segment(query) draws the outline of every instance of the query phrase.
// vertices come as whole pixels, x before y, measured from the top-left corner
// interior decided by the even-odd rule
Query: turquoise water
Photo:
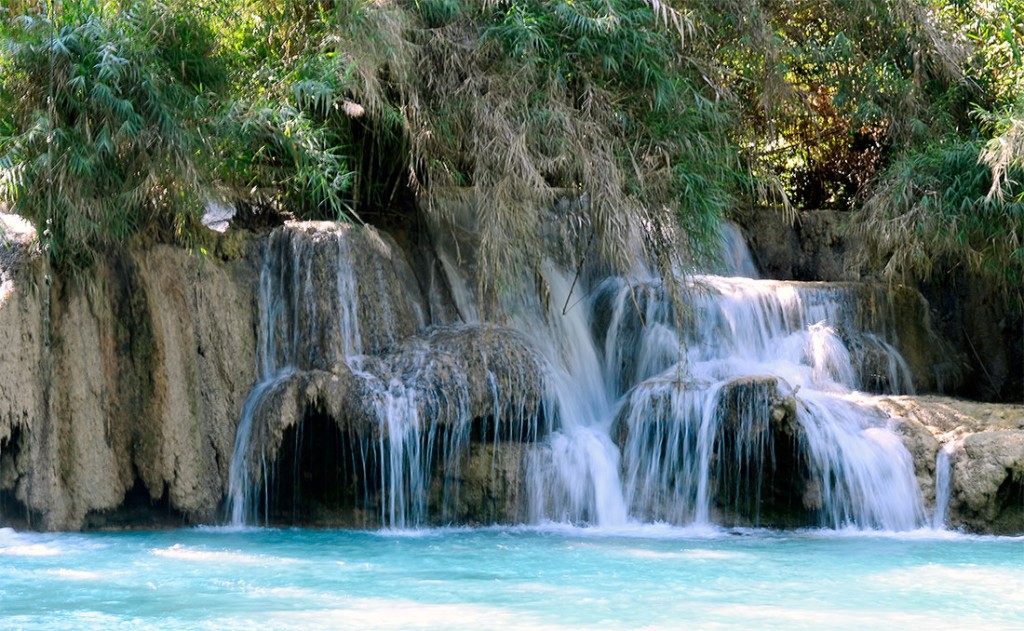
[[[971,537],[932,531],[897,535],[854,533],[691,530],[652,526],[613,532],[553,526],[549,528],[510,528],[393,532],[197,529],[172,531],[77,534],[37,534],[0,530],[0,629],[572,629],[730,629],[734,628],[837,629],[1024,629],[1024,538]]]

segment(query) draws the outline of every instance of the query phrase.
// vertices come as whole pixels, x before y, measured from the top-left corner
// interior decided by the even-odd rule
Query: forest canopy
[[[585,198],[583,221],[599,256],[610,265],[624,265],[642,247],[663,266],[697,261],[713,251],[719,223],[738,208],[756,206],[791,221],[795,209],[843,210],[888,275],[924,278],[939,264],[970,269],[1000,288],[1024,285],[1024,0],[981,2],[914,0],[667,0],[196,0],[185,3],[150,0],[15,0],[0,8],[0,201],[36,224],[41,243],[55,264],[85,268],[97,254],[143,239],[195,244],[203,206],[226,201],[252,215],[362,221],[393,215],[445,213],[447,199],[471,189],[482,200],[477,225],[484,279],[537,262],[542,221],[555,200],[568,194]]]

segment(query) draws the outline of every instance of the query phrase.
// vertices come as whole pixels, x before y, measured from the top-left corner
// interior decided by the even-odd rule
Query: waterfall
[[[778,387],[778,397],[792,396],[796,403],[798,468],[807,476],[807,486],[800,500],[820,525],[906,530],[923,523],[923,506],[909,453],[862,394],[854,393],[860,382],[846,340],[881,339],[853,327],[856,292],[850,287],[702,275],[692,278],[686,300],[691,311],[678,327],[672,302],[659,279],[629,282],[621,278],[605,280],[595,302],[595,311],[611,315],[604,343],[607,384],[627,397],[623,422],[627,431],[623,451],[630,508],[642,518],[684,523],[705,522],[746,494],[755,523],[761,501],[758,482],[771,473],[778,446],[772,444],[767,417],[772,395],[754,386],[768,378]],[[895,355],[886,384],[909,383],[909,370],[890,344],[886,351]],[[723,394],[736,389],[759,402],[723,410]],[[721,462],[726,455],[736,461],[731,471]],[[735,487],[746,484],[749,489],[737,492]],[[742,466],[756,473],[742,475]]]
[[[725,222],[722,226],[720,239],[721,243],[720,247],[721,271],[723,276],[730,276],[752,278],[760,278],[746,242],[738,226],[730,222]]]
[[[236,436],[229,478],[228,496],[231,522],[237,525],[256,520],[256,488],[251,482],[257,470],[266,478],[268,462],[254,462],[249,449],[255,416],[270,396],[300,369],[325,368],[338,359],[349,361],[358,356],[361,349],[356,298],[356,283],[347,244],[341,232],[332,234],[337,243],[336,263],[328,267],[333,269],[336,303],[322,304],[321,297],[332,293],[318,290],[316,237],[295,230],[277,230],[270,235],[263,258],[258,295],[259,326],[258,333],[257,366],[258,381],[246,400]]]
[[[480,326],[446,326],[425,330],[425,313],[418,296],[404,291],[410,284],[399,286],[388,246],[375,232],[326,224],[294,224],[272,232],[265,249],[259,288],[259,380],[247,399],[237,432],[229,480],[229,514],[234,525],[271,520],[272,496],[289,490],[275,487],[284,432],[292,427],[297,436],[295,458],[299,459],[307,414],[326,414],[342,434],[336,463],[353,481],[353,510],[377,515],[364,522],[402,529],[457,520],[460,500],[460,469],[471,451],[470,436],[492,440],[492,453],[500,441],[534,442],[540,432],[538,415],[524,414],[520,401],[539,378],[529,357],[511,336]],[[361,294],[372,297],[372,305],[362,303]],[[498,457],[492,457],[491,468],[498,469]],[[402,328],[419,333],[400,336]],[[343,398],[341,405],[324,402]],[[400,313],[413,324],[402,324]]]
[[[954,440],[945,444],[937,453],[935,471],[935,505],[931,523],[933,529],[940,530],[945,528],[948,508],[952,490],[953,457],[960,446],[960,440]]]
[[[535,520],[553,520],[616,526],[627,523],[627,510],[619,478],[620,460],[618,450],[610,438],[610,429],[616,404],[606,386],[601,360],[585,304],[574,305],[572,280],[549,262],[542,271],[549,295],[546,307],[518,308],[512,325],[525,333],[544,354],[549,367],[545,408],[557,428],[548,440],[548,450],[536,454],[531,469],[531,514]]]
[[[341,428],[353,409],[372,426],[354,430],[359,445],[350,449],[362,510],[376,511],[379,525],[403,528],[459,520],[462,470],[474,445],[489,444],[491,485],[522,484],[528,512],[500,518],[619,526],[636,521],[757,524],[791,510],[800,524],[902,530],[921,526],[926,518],[909,453],[861,388],[890,392],[913,391],[909,368],[896,349],[895,327],[881,315],[862,318],[860,303],[884,304],[873,288],[851,284],[801,283],[757,279],[749,254],[735,228],[723,237],[728,276],[702,274],[680,279],[683,295],[673,296],[658,276],[581,279],[547,260],[532,281],[502,296],[495,318],[508,322],[511,345],[482,348],[475,340],[488,339],[468,274],[452,251],[438,251],[438,264],[454,307],[464,323],[426,329],[421,304],[442,305],[442,297],[411,298],[418,330],[400,336],[386,267],[376,263],[366,275],[354,271],[368,255],[352,251],[351,231],[303,231],[293,228],[275,231],[268,243],[260,279],[260,379],[246,403],[238,430],[230,480],[231,516],[236,524],[265,518],[277,454],[260,415],[306,388],[324,372],[331,374],[348,408],[331,413]],[[498,478],[497,453],[523,444],[524,479]],[[359,298],[375,300],[370,323]],[[539,388],[532,412],[522,393]],[[486,504],[498,493],[517,493],[509,488],[484,492]],[[323,243],[337,241],[329,256]],[[870,355],[870,372],[859,368]]]
[[[772,449],[768,423],[768,393],[765,387],[745,388],[733,394],[724,384],[686,384],[674,377],[650,380],[635,389],[630,397],[625,422],[629,432],[624,451],[627,464],[625,484],[633,512],[646,520],[686,523],[708,524],[714,521],[711,509],[715,485],[721,486],[730,503],[740,504],[757,498],[764,468]],[[734,406],[724,405],[729,395],[739,395]],[[726,412],[736,413],[731,420]],[[720,448],[716,463],[716,446]]]

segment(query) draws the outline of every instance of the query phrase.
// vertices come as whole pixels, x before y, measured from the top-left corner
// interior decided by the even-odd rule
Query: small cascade
[[[379,479],[380,524],[396,528],[410,528],[436,523],[449,524],[459,522],[463,472],[475,443],[491,447],[492,467],[497,465],[495,453],[504,444],[532,443],[539,437],[541,419],[516,402],[536,387],[529,373],[537,364],[497,333],[473,327],[442,328],[406,344],[391,355],[352,363],[361,408],[369,412],[379,437],[375,457],[380,462]]]
[[[833,527],[909,529],[922,523],[924,512],[909,453],[857,389],[868,388],[883,392],[913,392],[909,367],[896,350],[894,330],[881,309],[865,318],[858,307],[867,297],[872,305],[885,304],[877,289],[853,284],[802,283],[759,280],[739,230],[729,225],[722,234],[726,276],[698,275],[690,278],[682,301],[672,301],[659,277],[638,281],[615,277],[602,280],[588,300],[564,312],[556,306],[575,304],[567,277],[550,264],[543,270],[545,301],[528,297],[504,306],[514,326],[545,354],[549,376],[545,410],[554,430],[531,460],[531,518],[615,526],[636,519],[688,523],[759,523],[762,507],[776,518],[781,506],[797,504],[804,523]],[[455,265],[441,254],[450,287],[466,286]],[[467,292],[457,291],[463,313],[477,313]],[[787,487],[798,482],[788,498],[774,490],[762,497],[762,487]],[[870,356],[870,373],[857,369]],[[676,313],[682,303],[688,313]]]
[[[721,267],[721,275],[757,279],[759,275],[746,242],[738,226],[730,222],[725,222],[722,226],[720,239],[721,243],[720,251]]]
[[[960,446],[960,441],[954,440],[945,444],[937,453],[935,471],[935,505],[930,526],[937,531],[946,528],[946,521],[952,490],[953,458]]]
[[[733,512],[758,511],[761,484],[768,472],[773,453],[772,436],[769,430],[769,413],[774,382],[749,379],[745,382],[709,384],[682,381],[679,375],[649,380],[632,391],[623,417],[624,447],[626,466],[625,484],[633,513],[645,520],[705,524],[720,520],[711,514],[713,501],[717,498]]]
[[[519,401],[537,398],[538,369],[524,343],[505,331],[478,326],[439,327],[417,335],[400,336],[401,331],[423,330],[426,319],[421,301],[392,288],[404,270],[392,270],[386,243],[375,233],[332,225],[295,224],[271,233],[265,252],[260,284],[259,381],[249,395],[237,432],[229,484],[230,515],[233,524],[258,523],[279,519],[279,504],[295,514],[309,510],[328,515],[345,510],[362,516],[362,524],[404,528],[459,521],[469,512],[479,518],[487,516],[488,506],[466,507],[462,468],[488,451],[493,472],[515,477],[515,464],[496,454],[498,443],[537,441],[540,418]],[[299,471],[324,470],[328,484],[345,485],[345,492],[319,492],[311,508],[293,496],[311,484]],[[312,450],[307,444],[322,437],[305,435],[305,425],[335,428],[336,447]],[[503,520],[514,519],[511,506],[493,508]],[[298,461],[311,453],[329,462],[312,464]],[[495,489],[475,489],[481,505]],[[360,298],[372,296],[372,312]],[[285,458],[293,468],[280,469]],[[323,506],[324,502],[349,506]]]
[[[923,500],[915,477],[911,455],[897,436],[885,427],[886,419],[858,401],[856,395],[836,396],[831,393],[809,390],[800,393],[798,417],[803,448],[808,457],[811,481],[816,497],[805,496],[804,501],[819,512],[821,525],[834,528],[850,527],[891,530],[911,530],[924,524]]]
[[[535,451],[530,470],[531,517],[536,521],[549,520],[615,526],[626,524],[628,513],[621,486],[619,451],[609,436],[616,403],[605,385],[606,380],[585,304],[572,305],[574,288],[571,277],[549,263],[543,268],[543,277],[548,296],[545,305],[539,304],[534,296],[525,297],[513,308],[505,307],[514,314],[512,326],[523,333],[544,354],[547,375],[544,411],[555,429],[548,439],[546,449]]]
[[[258,490],[251,482],[256,470],[264,479],[268,476],[267,461],[253,462],[250,447],[254,419],[270,397],[300,370],[318,369],[327,370],[338,361],[346,362],[357,356],[361,350],[355,297],[356,283],[346,242],[340,232],[329,235],[293,230],[277,230],[270,235],[261,269],[258,298],[260,315],[257,353],[258,381],[246,400],[237,432],[229,478],[229,504],[232,523],[238,525],[256,520],[255,494]],[[331,264],[324,264],[324,249],[317,248],[317,241],[330,238],[336,242],[336,260]],[[333,271],[333,278],[319,275],[325,270]],[[335,291],[326,291],[326,282],[333,283]]]
[[[770,281],[699,274],[691,279],[682,302],[689,311],[681,316],[658,278],[633,283],[619,277],[603,281],[593,305],[596,334],[603,334],[604,366],[607,388],[625,400],[617,429],[631,511],[640,518],[684,523],[728,520],[758,524],[760,508],[782,503],[796,504],[810,522],[834,528],[850,526],[904,530],[922,525],[925,512],[908,451],[867,399],[855,391],[865,386],[883,387],[888,392],[913,391],[909,368],[887,337],[895,327],[863,331],[857,305],[869,288],[855,285]],[[801,479],[792,497],[761,497],[761,490],[775,475]],[[856,367],[866,348],[883,360],[872,363],[873,371],[886,370],[868,385]],[[774,405],[780,422],[774,428],[768,416]],[[737,391],[751,404],[736,405]],[[781,409],[785,399],[791,400],[791,413]]]

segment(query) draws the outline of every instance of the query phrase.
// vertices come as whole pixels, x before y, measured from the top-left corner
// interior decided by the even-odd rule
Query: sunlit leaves
[[[25,17],[5,30],[3,41],[6,61],[0,69],[9,119],[0,142],[0,154],[4,154],[3,197],[20,213],[35,222],[45,248],[56,262],[76,266],[88,264],[95,252],[121,246],[140,233],[189,242],[210,178],[211,151],[203,131],[214,104],[209,97],[218,86],[216,62],[209,58],[213,36],[191,16],[156,3],[137,2],[124,9],[112,4],[89,11],[80,6],[58,16],[55,26],[43,17]]]

